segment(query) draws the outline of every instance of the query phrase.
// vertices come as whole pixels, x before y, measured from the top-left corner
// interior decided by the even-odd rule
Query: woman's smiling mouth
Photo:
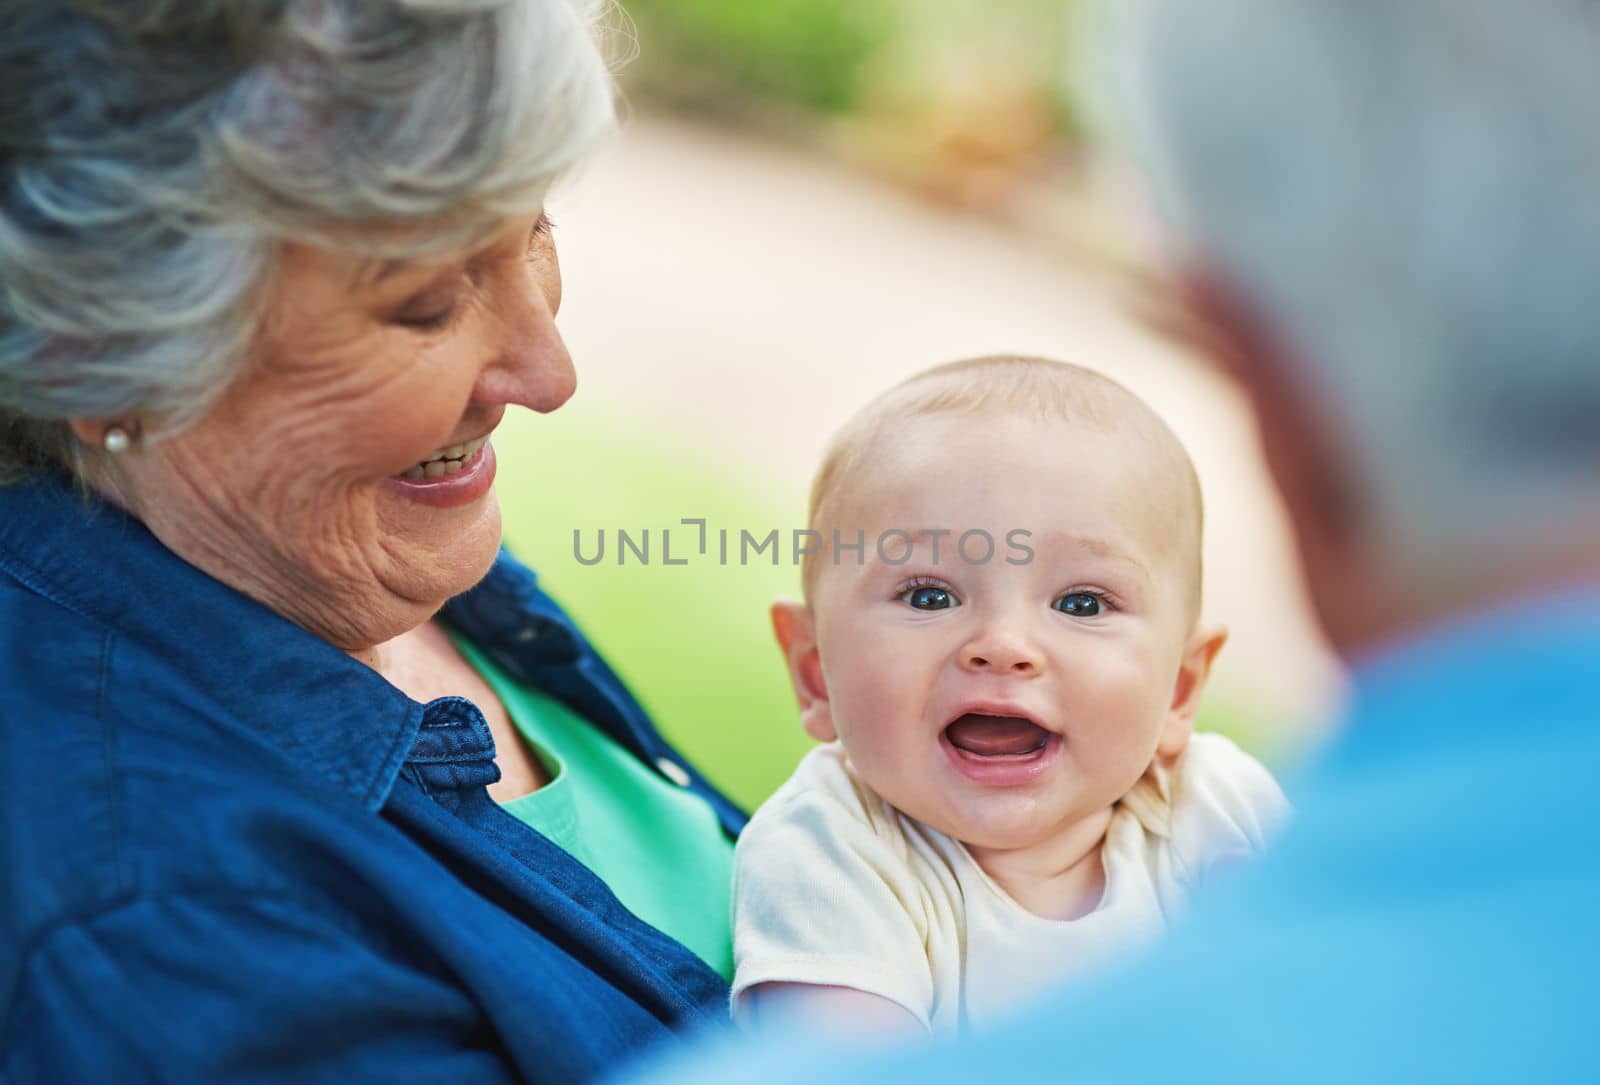
[[[488,493],[494,481],[496,465],[493,445],[486,434],[473,440],[439,449],[411,468],[386,480],[385,490],[414,503],[437,508],[457,507],[472,504]]]
[[[442,447],[399,475],[399,478],[412,481],[439,477],[463,471],[490,439],[486,435],[460,444]]]

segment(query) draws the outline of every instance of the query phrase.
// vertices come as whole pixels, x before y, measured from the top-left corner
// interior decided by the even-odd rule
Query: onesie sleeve
[[[1204,733],[1194,735],[1175,773],[1172,802],[1172,841],[1179,880],[1189,889],[1195,888],[1214,872],[1262,854],[1291,809],[1273,776],[1256,760],[1223,735]]]
[[[933,979],[926,948],[927,922],[903,838],[897,838],[892,819],[877,818],[861,803],[831,789],[796,787],[793,781],[754,816],[740,837],[735,854],[733,917],[735,972],[732,988],[732,1011],[738,1020],[748,991],[762,983],[787,982],[852,988],[892,1000],[929,1026],[933,1009]]]

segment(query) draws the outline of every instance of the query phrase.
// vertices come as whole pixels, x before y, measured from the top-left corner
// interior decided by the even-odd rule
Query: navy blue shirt
[[[458,697],[416,704],[366,666],[182,561],[127,515],[54,479],[0,489],[0,1081],[583,1082],[690,1026],[723,1018],[727,988],[691,951],[631,915],[590,871],[490,801],[485,786],[497,779],[491,735],[478,709]],[[689,780],[734,834],[743,816],[670,749],[620,682],[522,566],[503,555],[483,583],[447,606],[444,619],[522,680],[560,698],[643,760]]]

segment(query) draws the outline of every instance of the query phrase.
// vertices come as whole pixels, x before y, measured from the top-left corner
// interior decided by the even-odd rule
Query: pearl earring
[[[103,439],[103,446],[106,452],[114,455],[123,453],[130,447],[131,439],[127,431],[119,427],[107,427]]]

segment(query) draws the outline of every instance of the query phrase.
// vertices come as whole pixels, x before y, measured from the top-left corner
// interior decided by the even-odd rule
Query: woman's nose
[[[517,404],[539,412],[554,411],[574,394],[577,381],[573,362],[555,322],[555,311],[559,304],[559,279],[553,287],[534,276],[532,283],[526,278],[501,294],[484,324],[493,340],[487,345],[491,360],[480,375],[473,392],[474,404],[485,405]]]
[[[961,666],[970,672],[1021,677],[1034,677],[1044,673],[1044,656],[1028,637],[1014,626],[1006,627],[991,625],[982,630],[962,647],[960,655]]]

